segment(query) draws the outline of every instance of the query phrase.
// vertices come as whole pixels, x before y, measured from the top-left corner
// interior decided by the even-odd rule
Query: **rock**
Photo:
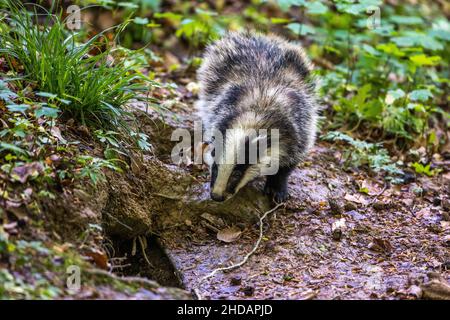
[[[242,289],[242,293],[243,292],[245,296],[253,296],[255,291],[255,288],[251,286],[246,286],[246,287]]]
[[[230,284],[233,286],[237,286],[241,285],[242,279],[240,276],[235,276],[230,279]]]
[[[334,221],[331,227],[331,231],[333,239],[337,241],[341,239],[343,236],[345,228],[346,230],[345,218],[342,218],[338,220]]]
[[[346,202],[344,206],[345,211],[349,211],[356,210],[357,208],[356,204],[355,204],[352,202]]]
[[[447,211],[448,212],[450,212],[450,200],[448,199],[443,199],[442,201],[442,205],[443,209]]]
[[[330,208],[330,212],[334,215],[341,215],[342,213],[342,209],[338,203],[336,199],[333,199],[329,198],[328,201]]]
[[[349,211],[345,213],[347,215],[352,217],[353,219],[358,220],[362,220],[367,218],[366,216],[360,213],[356,210],[351,210],[353,211]]]
[[[441,203],[441,199],[438,197],[434,197],[433,200],[433,206],[439,206]]]
[[[375,201],[372,205],[373,208],[377,211],[381,211],[385,209],[386,207],[386,203],[385,203],[381,201]]]

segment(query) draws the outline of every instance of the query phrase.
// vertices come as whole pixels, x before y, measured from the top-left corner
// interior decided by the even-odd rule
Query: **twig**
[[[121,277],[107,271],[102,270],[98,269],[86,269],[85,271],[90,274],[99,275],[105,276],[113,279],[119,281],[121,281],[129,283],[140,283],[144,285],[146,285],[152,288],[157,288],[159,287],[157,283],[157,282],[149,280],[144,278],[134,277]]]
[[[373,204],[378,198],[380,196],[386,191],[387,187],[387,183],[385,183],[383,188],[379,193],[375,195],[373,199],[371,200],[370,204]]]
[[[181,200],[183,199],[182,197],[172,196],[158,193],[154,193],[151,195],[153,195],[169,199],[174,200]]]
[[[240,267],[245,264],[248,260],[256,251],[258,249],[263,237],[263,222],[266,217],[271,213],[275,211],[280,207],[285,204],[284,202],[278,204],[273,208],[266,212],[260,217],[259,222],[259,228],[260,230],[259,237],[254,246],[252,250],[239,262],[230,266],[226,267],[220,267],[215,269],[211,272],[205,276],[200,279],[197,284],[192,290],[196,296],[198,300],[203,300],[199,288],[201,283],[207,279],[213,276],[220,271],[226,271],[234,269]]]
[[[154,268],[153,264],[150,262],[147,256],[145,251],[147,247],[147,242],[145,237],[143,236],[138,236],[138,240],[139,240],[144,258],[149,266],[152,268]]]
[[[129,226],[125,224],[115,217],[109,213],[107,212],[105,212],[107,215],[121,225],[125,227],[131,231],[134,231],[132,230],[134,229]]]

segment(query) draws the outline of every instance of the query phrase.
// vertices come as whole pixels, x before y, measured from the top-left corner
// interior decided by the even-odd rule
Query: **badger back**
[[[231,33],[207,47],[202,65],[198,72],[198,78],[200,82],[200,98],[196,105],[206,129],[226,129],[231,122],[230,119],[235,119],[250,111],[255,112],[260,117],[276,120],[283,119],[283,127],[291,127],[292,138],[302,145],[296,154],[306,152],[313,144],[315,137],[317,106],[314,93],[314,87],[315,79],[311,76],[312,66],[300,45],[294,44],[273,35],[268,36],[246,32],[247,33]]]
[[[198,78],[201,84],[200,98],[209,100],[220,94],[227,85],[238,83],[249,83],[265,81],[269,81],[302,85],[313,82],[309,78],[312,67],[301,46],[286,41],[276,36],[266,36],[258,34],[232,32],[207,47],[202,65],[198,73]]]

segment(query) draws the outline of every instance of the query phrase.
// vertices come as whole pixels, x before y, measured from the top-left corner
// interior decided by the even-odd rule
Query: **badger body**
[[[276,202],[282,202],[288,198],[287,183],[288,177],[314,143],[316,130],[316,121],[318,109],[314,94],[314,82],[311,77],[311,65],[301,47],[275,36],[268,36],[246,32],[248,33],[230,33],[207,48],[198,75],[200,86],[199,99],[196,106],[204,127],[206,140],[214,140],[215,132],[221,132],[224,138],[224,147],[218,155],[216,146],[210,149],[211,155],[209,163],[211,170],[211,199],[218,201],[223,201],[238,192],[240,188],[261,175],[261,169],[268,166],[268,161],[277,159],[280,168],[275,174],[267,175],[265,190]],[[248,163],[248,151],[246,151],[246,163],[231,163],[216,160],[225,158],[230,151],[248,147],[258,139],[249,139],[248,132],[261,129],[277,129],[279,133],[279,143],[276,149],[269,143],[267,147],[267,156],[258,157],[257,163]],[[229,129],[238,129],[240,133],[237,137],[226,134]]]

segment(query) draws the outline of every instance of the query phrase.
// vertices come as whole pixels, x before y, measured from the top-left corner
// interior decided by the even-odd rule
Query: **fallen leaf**
[[[313,289],[309,289],[301,293],[299,297],[296,297],[297,300],[311,300],[315,298],[318,294],[320,292],[316,291],[312,290]]]
[[[67,142],[67,140],[63,138],[61,132],[59,128],[55,126],[54,125],[51,129],[51,134],[61,142],[61,143],[66,144]]]
[[[205,220],[211,224],[219,229],[224,228],[225,226],[225,224],[221,218],[215,216],[208,213],[203,213],[201,216],[201,218]]]
[[[37,177],[43,170],[44,169],[41,163],[37,162],[31,162],[33,163],[28,163],[24,165],[15,167],[12,171],[11,176],[13,179],[21,183],[25,183],[28,179],[30,177]]]
[[[108,269],[108,258],[105,252],[102,251],[94,248],[89,248],[85,253],[85,255],[91,258],[92,258],[93,262],[100,268],[104,269],[104,270]]]
[[[224,242],[229,243],[236,241],[240,236],[242,233],[242,231],[236,227],[232,226],[234,227],[230,227],[220,230],[217,234],[217,239]]]
[[[186,89],[190,92],[194,94],[198,94],[199,90],[200,92],[200,87],[199,83],[195,82],[191,82],[187,84]]]
[[[357,203],[364,205],[367,205],[368,201],[365,199],[363,195],[358,195],[346,194],[344,197],[345,200]]]
[[[369,242],[368,248],[374,251],[383,252],[387,253],[391,252],[393,248],[389,241],[384,239],[378,238],[374,238],[370,244]]]

